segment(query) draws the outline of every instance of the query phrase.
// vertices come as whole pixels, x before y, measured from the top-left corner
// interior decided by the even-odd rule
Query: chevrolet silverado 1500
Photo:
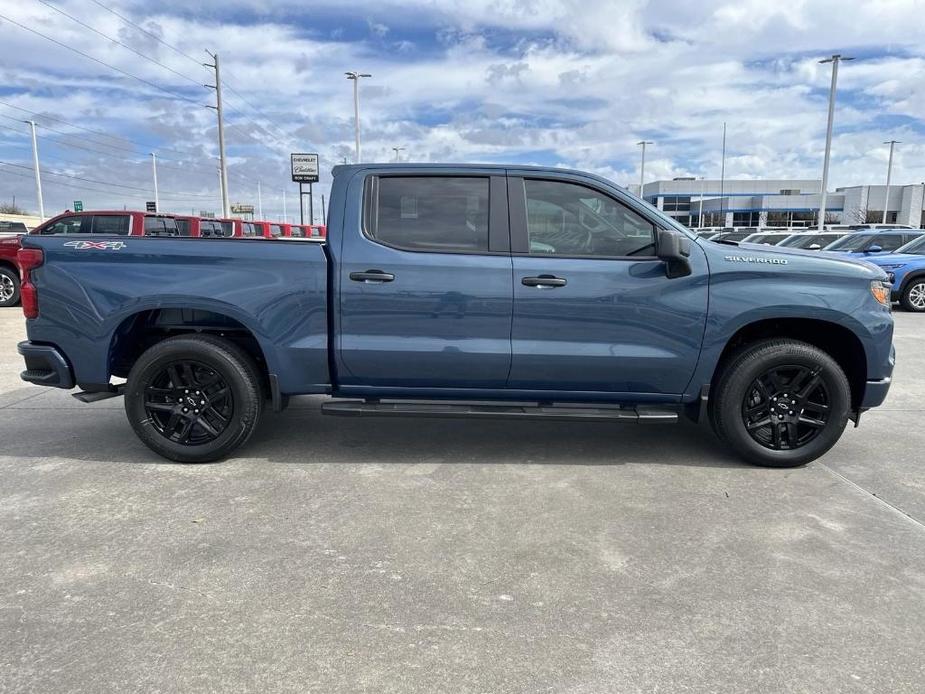
[[[224,458],[249,439],[265,406],[281,411],[292,394],[328,394],[323,412],[340,415],[525,417],[623,422],[673,422],[681,416],[708,420],[719,437],[750,463],[782,467],[801,465],[834,446],[848,422],[885,400],[893,367],[892,322],[886,273],[868,264],[799,250],[706,241],[617,186],[592,174],[548,168],[394,164],[335,167],[326,242],[262,241],[82,236],[26,236],[19,257],[28,341],[21,343],[26,382],[71,389],[84,401],[123,394],[129,422],[143,442],[162,456],[186,463]]]

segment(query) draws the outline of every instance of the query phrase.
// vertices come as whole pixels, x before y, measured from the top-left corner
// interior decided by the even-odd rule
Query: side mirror
[[[882,247],[878,245],[875,244],[867,248],[865,252],[868,253],[878,253],[883,251]]]
[[[683,277],[692,274],[689,259],[691,250],[690,239],[675,230],[669,229],[659,229],[657,237],[657,257],[666,263],[666,277],[671,278]]]

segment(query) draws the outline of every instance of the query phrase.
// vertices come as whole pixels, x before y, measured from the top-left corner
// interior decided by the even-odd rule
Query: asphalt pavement
[[[747,466],[730,457],[706,429],[684,426],[321,417],[319,397],[296,398],[287,413],[265,415],[259,431],[237,458],[221,463],[186,467],[159,459],[134,437],[117,398],[86,406],[63,392],[22,384],[15,344],[25,336],[20,309],[0,309],[0,692],[569,692],[923,692],[925,675],[925,316],[896,313],[898,364],[890,397],[822,459],[798,470],[768,470]]]

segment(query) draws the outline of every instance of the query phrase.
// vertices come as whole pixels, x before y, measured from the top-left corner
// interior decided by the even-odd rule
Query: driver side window
[[[529,250],[532,255],[622,257],[633,256],[642,257],[655,255],[655,229],[653,224],[621,203],[602,193],[582,185],[557,181],[525,179],[525,186]]]

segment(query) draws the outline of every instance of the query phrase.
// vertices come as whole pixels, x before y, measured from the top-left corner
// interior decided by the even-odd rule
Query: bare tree
[[[30,213],[14,204],[10,203],[0,203],[0,213],[4,214],[27,215]]]

